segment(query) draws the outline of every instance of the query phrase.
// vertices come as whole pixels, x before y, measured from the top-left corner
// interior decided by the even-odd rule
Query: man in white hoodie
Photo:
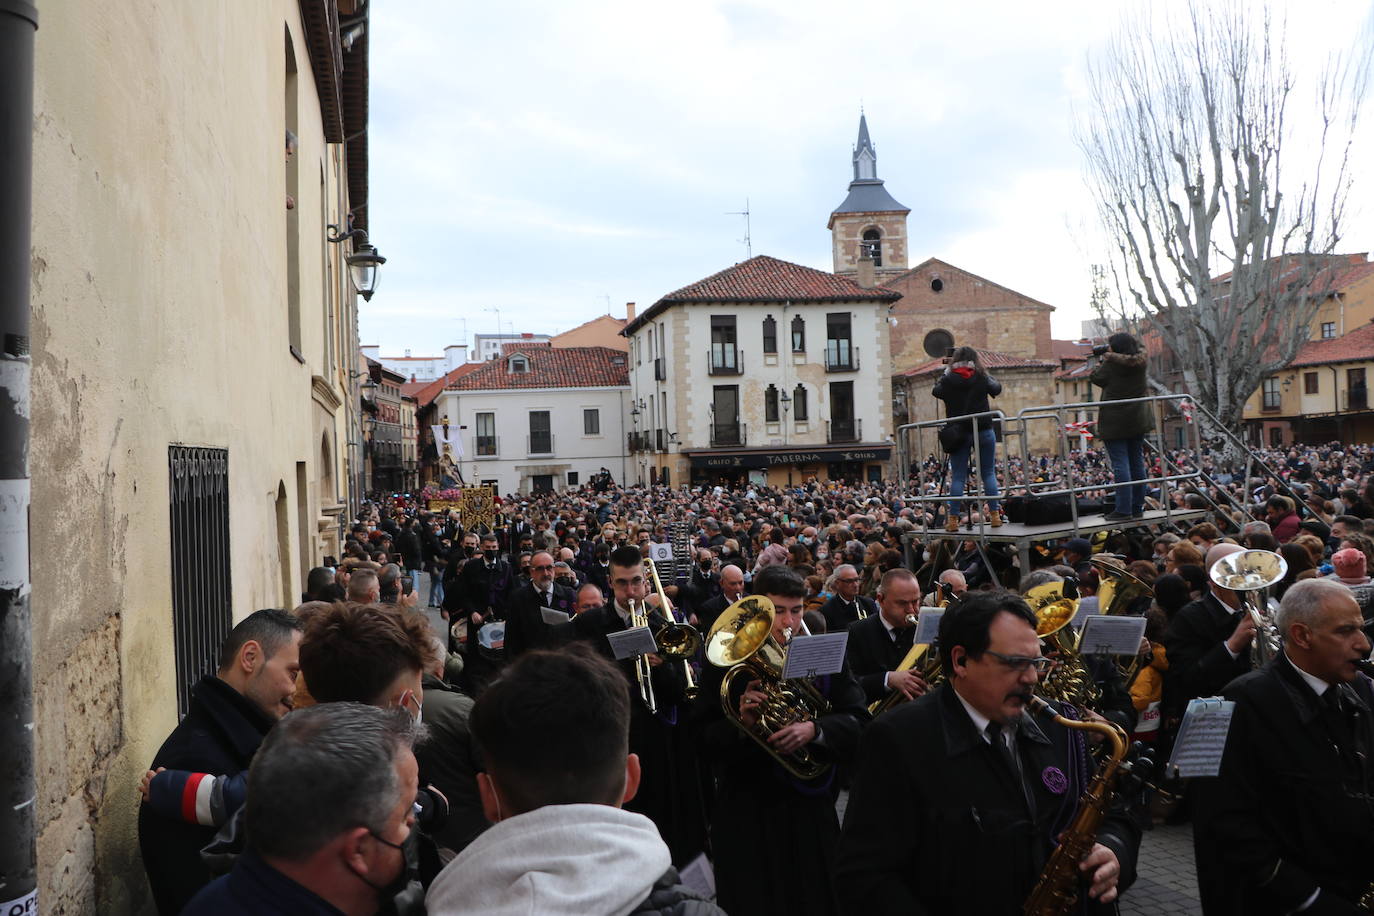
[[[476,776],[484,812],[493,825],[445,867],[429,888],[425,903],[430,915],[477,914],[484,916],[632,916],[723,916],[723,911],[681,886],[667,846],[650,819],[619,807],[634,796],[640,780],[639,758],[628,750],[630,700],[627,682],[619,670],[588,647],[574,644],[558,652],[532,651],[521,657],[477,699],[469,725],[486,767]]]

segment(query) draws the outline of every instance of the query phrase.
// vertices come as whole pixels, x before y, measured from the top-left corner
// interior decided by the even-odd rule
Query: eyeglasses
[[[549,571],[554,569],[554,565],[539,565],[535,566],[529,567],[535,571]]]
[[[1037,657],[1015,656],[1005,655],[989,649],[985,653],[998,659],[1002,664],[1018,673],[1023,673],[1030,668],[1034,668],[1038,674],[1042,675],[1048,672],[1054,663],[1053,659],[1043,656]]]

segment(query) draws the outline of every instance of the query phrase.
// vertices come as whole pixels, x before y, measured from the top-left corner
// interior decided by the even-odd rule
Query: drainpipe
[[[0,0],[0,149],[0,162],[7,164],[0,185],[0,774],[0,908],[0,913],[37,913],[35,830],[35,788],[29,548],[29,511],[30,489],[28,461],[31,362],[29,352],[31,232],[31,208],[34,52],[37,10],[30,0]]]

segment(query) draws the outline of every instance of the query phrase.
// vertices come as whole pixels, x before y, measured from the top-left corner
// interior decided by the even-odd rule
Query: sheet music
[[[1081,655],[1103,654],[1118,655],[1134,655],[1138,653],[1146,624],[1145,617],[1090,615],[1084,619],[1082,634],[1078,650]]]
[[[1189,703],[1180,726],[1168,771],[1176,777],[1212,777],[1218,775],[1235,706],[1234,702],[1214,697],[1194,699]]]
[[[563,611],[555,608],[541,607],[541,617],[544,623],[551,625],[557,625],[566,623],[571,619],[570,615]]]
[[[679,873],[679,877],[682,884],[706,899],[714,899],[716,892],[716,888],[712,866],[705,853],[701,853],[689,862]]]
[[[622,660],[640,655],[657,653],[658,649],[653,634],[647,626],[629,628],[623,631],[606,634],[616,660]]]
[[[919,611],[915,634],[913,640],[915,644],[929,644],[934,642],[937,636],[941,619],[944,613],[944,609],[931,607],[923,607]]]
[[[782,676],[784,680],[804,677],[809,678],[836,673],[842,669],[848,638],[847,631],[812,636],[801,636],[793,638],[787,648]]]

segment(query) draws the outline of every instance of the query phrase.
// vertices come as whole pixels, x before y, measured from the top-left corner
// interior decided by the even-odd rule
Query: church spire
[[[870,139],[865,115],[861,112],[857,142],[853,154],[854,181],[876,180],[876,151]]]

